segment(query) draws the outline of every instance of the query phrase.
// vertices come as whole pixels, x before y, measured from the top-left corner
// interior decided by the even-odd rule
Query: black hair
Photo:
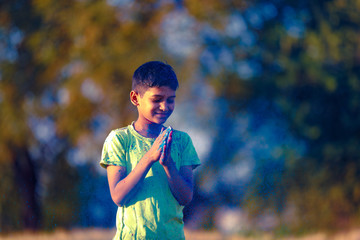
[[[179,85],[174,69],[168,64],[158,61],[151,61],[145,63],[136,69],[133,76],[132,81],[132,90],[136,91],[143,95],[147,88],[156,87],[167,86],[176,91]]]

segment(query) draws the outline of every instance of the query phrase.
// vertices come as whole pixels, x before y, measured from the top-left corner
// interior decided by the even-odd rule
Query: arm
[[[109,165],[107,168],[107,174],[110,191],[112,199],[117,206],[123,206],[126,202],[127,198],[133,193],[137,186],[145,177],[147,173],[152,165],[152,161],[144,156],[132,171],[127,175],[126,167]]]
[[[158,161],[160,157],[162,148],[160,147],[164,137],[164,134],[160,134],[149,151],[143,156],[139,162],[131,172],[127,176],[127,171],[126,167],[109,165],[107,168],[107,173],[109,186],[112,199],[118,206],[123,206],[134,191],[137,187],[143,180],[154,162]]]
[[[164,169],[166,173],[171,191],[175,198],[179,203],[181,205],[185,205],[191,202],[193,195],[193,179],[192,166],[184,166],[180,167],[179,172],[177,169],[174,163],[174,162],[168,166],[164,166]]]
[[[192,200],[193,194],[193,179],[192,166],[182,166],[178,171],[175,164],[171,157],[170,152],[172,137],[172,132],[169,136],[168,142],[164,149],[164,153],[160,156],[160,164],[162,164],[166,173],[170,189],[173,195],[180,205],[184,205],[188,204]]]

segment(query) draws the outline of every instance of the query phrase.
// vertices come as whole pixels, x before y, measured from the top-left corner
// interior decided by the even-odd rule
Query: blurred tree
[[[355,180],[360,178],[359,166],[360,144],[359,134],[359,88],[359,34],[360,18],[353,12],[359,10],[360,6],[356,3],[341,1],[313,1],[300,3],[286,2],[277,6],[279,24],[270,21],[259,35],[259,40],[262,53],[262,63],[264,75],[254,82],[257,89],[262,89],[261,94],[274,100],[282,109],[292,126],[294,133],[299,137],[307,140],[308,148],[306,156],[296,160],[288,159],[286,166],[286,174],[283,179],[287,188],[288,201],[293,202],[297,205],[301,223],[310,228],[339,228],[357,223],[359,216],[357,208],[359,201],[356,196],[358,185]]]
[[[287,119],[295,136],[308,142],[306,156],[302,158],[295,157],[292,149],[284,147],[278,157],[256,156],[255,173],[249,187],[243,181],[232,185],[221,179],[216,184],[216,189],[209,198],[198,196],[214,205],[222,204],[246,206],[255,216],[268,208],[278,209],[279,215],[289,203],[296,205],[302,226],[319,227],[343,226],[359,221],[360,212],[356,207],[360,203],[359,128],[359,25],[359,3],[339,0],[327,1],[207,1],[205,5],[194,0],[174,1],[81,1],[71,0],[59,1],[49,0],[17,1],[3,0],[0,6],[0,171],[2,178],[0,185],[0,226],[2,230],[18,228],[37,228],[41,225],[50,228],[52,223],[66,226],[77,219],[69,214],[86,201],[77,195],[83,183],[82,174],[72,168],[81,161],[94,159],[101,149],[92,147],[101,145],[107,130],[128,123],[133,119],[135,112],[131,110],[128,98],[132,71],[146,60],[167,58],[176,67],[180,79],[199,78],[211,84],[220,103],[212,106],[214,139],[208,160],[196,177],[202,182],[226,174],[226,170],[242,161],[239,151],[247,142],[247,136],[239,136],[239,116],[250,109],[257,116],[250,127],[256,130],[261,125],[265,114],[272,114]],[[214,219],[208,219],[208,227]],[[183,32],[188,38],[181,38]],[[260,104],[253,104],[261,98]],[[262,107],[261,112],[253,110]],[[59,180],[66,186],[59,186]]]
[[[110,1],[44,1],[40,0],[26,1],[5,1],[0,4],[0,39],[1,43],[0,74],[0,149],[1,176],[0,229],[28,228],[35,229],[41,226],[52,227],[48,224],[68,226],[75,221],[74,213],[70,214],[80,204],[77,190],[80,182],[79,175],[68,162],[77,147],[83,147],[88,139],[95,139],[100,127],[103,131],[97,141],[102,141],[106,130],[128,123],[134,116],[129,107],[128,94],[131,84],[131,76],[135,68],[147,60],[164,58],[158,43],[158,26],[161,22],[161,17],[174,6],[169,3],[158,4],[154,1],[145,1],[123,5]],[[99,157],[101,150],[100,142],[97,142],[98,149],[91,148]],[[100,119],[111,119],[105,123]]]
[[[267,208],[284,209],[286,204],[296,204],[301,226],[313,228],[328,228],[348,226],[359,221],[359,186],[357,182],[360,176],[359,101],[360,97],[359,86],[359,37],[360,18],[358,13],[360,6],[357,2],[336,0],[331,1],[244,1],[240,3],[234,1],[210,2],[205,9],[196,7],[194,1],[186,1],[190,12],[200,20],[208,23],[203,35],[205,46],[200,58],[203,74],[215,88],[218,98],[225,99],[229,106],[218,119],[230,119],[238,113],[244,111],[253,99],[262,98],[274,103],[291,125],[292,132],[299,138],[307,141],[307,151],[305,156],[297,159],[287,151],[283,151],[285,166],[271,167],[262,160],[257,163],[257,170],[244,202],[251,212],[258,215]],[[219,124],[214,146],[209,158],[212,171],[219,172],[219,158],[224,162],[233,161],[233,156],[242,144],[234,146],[228,137],[222,137],[224,132],[233,132],[234,127],[225,120],[225,124]],[[232,199],[231,195],[222,192],[222,199]],[[268,193],[273,190],[275,194]]]

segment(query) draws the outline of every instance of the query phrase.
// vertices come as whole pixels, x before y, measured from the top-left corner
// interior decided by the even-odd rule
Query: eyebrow
[[[163,97],[165,96],[163,95],[152,95],[152,97],[156,98]],[[170,98],[174,98],[177,96],[175,95],[171,96],[168,97]]]

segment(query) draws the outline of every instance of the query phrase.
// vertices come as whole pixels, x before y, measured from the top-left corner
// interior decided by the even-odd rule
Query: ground
[[[114,234],[114,229],[76,229],[69,231],[61,230],[57,230],[48,234],[43,232],[39,233],[26,232],[9,234],[9,235],[0,235],[0,240],[110,240]],[[357,230],[348,231],[341,233],[334,234],[333,236],[328,236],[325,234],[320,233],[299,237],[289,237],[275,238],[270,234],[261,235],[254,237],[230,236],[224,236],[217,232],[195,231],[185,230],[186,239],[189,240],[257,240],[273,240],[277,239],[282,240],[360,240],[360,229],[355,229]]]

